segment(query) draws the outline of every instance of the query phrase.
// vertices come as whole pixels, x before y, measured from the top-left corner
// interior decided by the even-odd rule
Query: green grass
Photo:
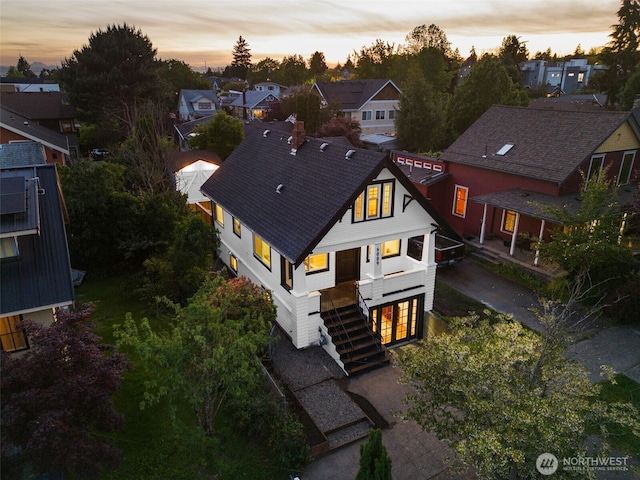
[[[442,282],[436,282],[434,301],[434,310],[443,317],[463,317],[468,316],[470,312],[481,314],[486,307],[480,302],[474,300]]]
[[[101,480],[121,479],[142,480],[199,480],[228,479],[245,480],[284,480],[289,478],[270,457],[270,453],[262,439],[248,437],[238,430],[228,412],[219,412],[220,423],[216,427],[219,434],[214,437],[206,437],[195,424],[195,419],[186,403],[177,409],[177,423],[171,420],[169,405],[163,403],[141,410],[139,406],[144,394],[144,383],[148,378],[146,372],[132,360],[134,368],[123,375],[123,382],[114,399],[115,408],[126,417],[123,431],[112,434],[110,441],[122,450],[122,460],[118,470],[103,473]],[[153,325],[161,328],[167,325],[171,317],[161,316],[148,305],[136,299],[131,293],[131,275],[120,275],[107,278],[87,278],[76,292],[76,303],[95,302],[96,310],[90,319],[96,326],[95,331],[105,343],[114,343],[112,325],[123,322],[127,313],[131,312],[136,321],[146,316]]]
[[[622,374],[615,375],[615,385],[610,381],[603,382],[599,398],[608,403],[620,402],[623,403],[632,403],[640,412],[640,384]],[[609,439],[613,446],[625,454],[636,455],[640,450],[640,437],[636,436],[629,428],[614,424],[607,427],[611,435]],[[597,427],[595,427],[593,433],[598,433]]]

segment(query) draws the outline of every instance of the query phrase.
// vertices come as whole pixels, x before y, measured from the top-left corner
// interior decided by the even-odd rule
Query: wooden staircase
[[[382,344],[380,337],[371,331],[366,315],[356,303],[335,308],[322,312],[322,318],[334,345],[344,365],[345,372],[349,375],[365,372],[390,362],[388,351]]]

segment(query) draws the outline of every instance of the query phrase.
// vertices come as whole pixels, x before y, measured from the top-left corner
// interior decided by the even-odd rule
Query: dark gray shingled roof
[[[50,129],[43,127],[34,122],[30,121],[26,118],[10,111],[4,108],[0,108],[0,125],[5,128],[22,136],[28,139],[38,141],[48,147],[68,155],[69,153],[69,147],[67,137]]]
[[[1,260],[0,269],[0,314],[4,315],[26,311],[33,311],[43,307],[50,307],[70,304],[74,298],[71,269],[61,203],[58,186],[55,164],[40,165],[10,168],[0,170],[1,178],[10,178],[23,177],[27,179],[38,177],[40,190],[37,195],[40,217],[40,225],[39,234],[31,234],[18,236],[19,257]]]
[[[618,127],[630,117],[630,112],[552,110],[494,105],[486,112],[449,147],[441,155],[440,160],[473,166],[562,184]],[[515,145],[504,157],[495,154],[507,143]]]
[[[287,134],[275,131],[263,134],[269,128],[267,123],[260,130],[252,128],[247,129],[245,139],[201,188],[202,192],[239,220],[250,230],[260,236],[282,255],[297,266],[304,259],[351,205],[369,182],[374,179],[384,167],[388,168],[439,224],[441,219],[434,209],[390,159],[384,154],[308,137],[303,145],[292,156]],[[350,158],[345,158],[349,149],[355,151]],[[328,144],[323,152],[320,147],[323,143]],[[276,192],[278,185],[282,185],[281,193]]]
[[[361,80],[342,80],[334,82],[316,82],[314,85],[326,102],[338,101],[343,110],[357,110],[369,101],[373,97],[384,87],[389,83],[399,90],[391,80],[387,79],[365,79]]]

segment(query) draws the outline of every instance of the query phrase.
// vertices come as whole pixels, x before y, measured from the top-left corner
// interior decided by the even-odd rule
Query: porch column
[[[538,245],[543,241],[543,236],[545,225],[545,221],[546,220],[542,219],[541,224],[538,240]],[[540,251],[538,246],[536,249],[534,264],[536,266],[538,266],[539,262]]]
[[[293,281],[292,294],[299,296],[308,294],[306,278],[306,274],[304,266],[304,263],[293,269]]]
[[[516,216],[514,224],[514,229],[512,235],[510,251],[510,256],[514,256],[516,245],[516,241],[518,233],[520,214],[516,211]]]
[[[488,205],[486,202],[484,205],[483,216],[481,225],[480,240],[480,244],[484,243],[485,234],[486,218]]]

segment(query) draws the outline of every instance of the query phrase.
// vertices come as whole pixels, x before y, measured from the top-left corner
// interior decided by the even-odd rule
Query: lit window
[[[262,263],[270,269],[271,267],[271,248],[269,244],[262,240],[259,236],[254,234],[253,237],[253,243],[254,251],[253,249],[254,256],[259,259]]]
[[[381,254],[382,258],[394,257],[400,255],[401,243],[400,239],[389,241],[381,243]]]
[[[362,111],[361,120],[364,121],[370,121],[372,118],[372,112],[370,111]]]
[[[513,233],[514,232],[516,217],[517,216],[516,212],[510,210],[506,210],[503,212],[502,227],[502,231],[509,233]]]
[[[233,232],[239,237],[241,237],[241,225],[240,221],[236,218],[234,216],[233,221]]]
[[[16,237],[4,237],[0,239],[0,258],[2,259],[16,257],[19,255],[19,251]]]
[[[18,315],[13,316],[5,317],[0,318],[0,336],[2,347],[5,352],[10,352],[28,349],[29,348],[26,336],[24,330],[18,325],[22,318]]]
[[[329,270],[329,258],[328,253],[319,254],[311,255],[306,258],[304,262],[305,270],[308,273],[312,273]]]
[[[222,207],[221,207],[217,204],[215,204],[214,209],[214,216],[215,220],[220,226],[224,226],[224,213]]]
[[[632,151],[633,152],[625,152],[623,158],[618,178],[617,185],[624,185],[629,183],[631,172],[632,170],[636,152]]]
[[[453,214],[461,217],[465,217],[466,213],[467,202],[468,196],[468,187],[456,186],[455,188],[454,199]]]
[[[389,217],[393,216],[393,190],[394,184],[392,180],[388,182],[380,183],[369,185],[363,194],[357,197],[354,206],[354,222]]]
[[[236,273],[238,272],[238,262],[237,258],[233,255],[231,253],[229,263],[231,269]]]
[[[281,256],[281,285],[287,290],[293,289],[293,265],[285,258]]]
[[[376,110],[376,120],[384,120],[385,118],[385,111],[383,110]]]

